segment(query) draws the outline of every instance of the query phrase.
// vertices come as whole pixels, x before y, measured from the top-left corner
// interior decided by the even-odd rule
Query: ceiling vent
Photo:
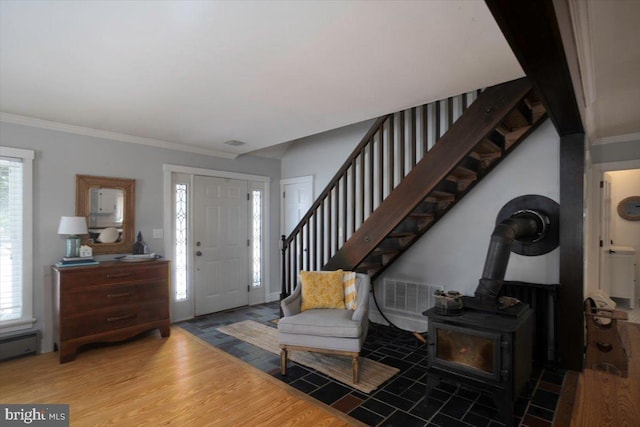
[[[230,140],[223,143],[226,145],[237,147],[240,146],[247,144],[245,142],[234,140]]]

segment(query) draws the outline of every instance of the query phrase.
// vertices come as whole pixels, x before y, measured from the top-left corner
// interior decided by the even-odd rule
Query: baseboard
[[[426,332],[428,325],[427,319],[419,319],[397,315],[392,313],[385,312],[384,315],[395,325],[403,330],[419,332]],[[378,324],[387,325],[389,324],[376,309],[370,310],[369,315],[370,321]]]
[[[269,302],[278,301],[280,298],[280,293],[278,292],[274,292],[276,293],[271,293],[267,295],[267,301],[265,302]]]

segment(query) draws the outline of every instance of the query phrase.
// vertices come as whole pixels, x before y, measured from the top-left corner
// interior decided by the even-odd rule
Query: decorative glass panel
[[[187,229],[188,210],[187,205],[187,184],[177,184],[175,195],[176,204],[175,209],[176,214],[175,223],[175,270],[176,276],[175,280],[176,284],[176,292],[175,297],[176,301],[182,301],[187,299]]]
[[[261,286],[262,272],[261,266],[262,260],[262,192],[261,190],[252,190],[252,197],[253,202],[252,209],[252,243],[253,241],[252,250],[252,254],[253,276],[252,284],[255,288]]]
[[[436,357],[442,360],[463,365],[489,373],[494,373],[494,340],[486,337],[461,332],[452,330],[437,328],[437,342]]]

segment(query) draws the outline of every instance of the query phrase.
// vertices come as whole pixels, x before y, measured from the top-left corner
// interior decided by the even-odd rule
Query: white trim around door
[[[173,176],[179,174],[184,181],[186,175],[192,189],[194,175],[244,180],[249,182],[251,188],[262,188],[263,194],[263,256],[263,282],[260,288],[252,289],[252,293],[260,292],[261,294],[250,295],[250,302],[270,301],[271,295],[267,293],[270,288],[270,251],[265,249],[270,240],[269,193],[271,177],[265,176],[214,170],[169,164],[163,164],[163,226],[165,231],[164,250],[167,258],[173,259],[175,238],[174,238],[172,214],[174,210],[172,205],[173,201]],[[194,317],[195,310],[193,296],[193,283],[189,284],[189,297],[185,301],[175,302],[175,268],[171,270],[171,318],[173,322],[189,319]]]
[[[280,210],[281,214],[280,223],[280,230],[281,234],[287,234],[291,230],[286,230],[286,223],[287,221],[286,216],[291,212],[287,212],[285,195],[284,197],[286,187],[290,185],[295,185],[306,186],[309,191],[309,207],[313,203],[314,197],[314,177],[310,175],[311,176],[304,176],[292,178],[280,179]]]

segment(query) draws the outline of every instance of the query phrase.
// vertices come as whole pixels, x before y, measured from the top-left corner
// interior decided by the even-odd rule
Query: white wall
[[[82,174],[130,178],[136,179],[136,202],[135,231],[141,231],[151,252],[164,254],[164,239],[153,239],[152,229],[163,229],[163,164],[170,164],[267,176],[271,177],[270,224],[270,236],[279,236],[279,199],[280,161],[252,156],[242,156],[233,160],[152,147],[6,123],[0,123],[0,143],[5,146],[34,150],[34,264],[34,313],[38,320],[34,327],[44,332],[43,343],[50,343],[52,338],[45,333],[52,326],[45,323],[45,313],[51,312],[51,279],[50,266],[59,260],[64,251],[64,237],[56,234],[60,216],[75,214],[75,174]],[[270,256],[269,292],[279,292],[279,256]],[[278,239],[271,239],[266,250],[279,255]],[[49,346],[43,348],[46,352],[51,350]]]
[[[376,280],[376,293],[381,304],[380,285],[384,277],[443,286],[448,290],[456,290],[472,295],[481,276],[490,236],[495,225],[495,219],[501,207],[515,197],[527,194],[540,194],[559,202],[559,137],[549,120],[542,125],[468,195],[459,203],[418,242]],[[313,174],[316,178],[316,185],[321,191],[367,130],[367,126],[362,124],[351,126],[302,140],[282,158],[282,177],[291,177],[301,174]],[[557,283],[559,279],[559,258],[557,249],[548,254],[537,257],[528,257],[512,254],[505,279],[542,283]],[[392,321],[407,329],[424,330],[425,324],[391,317]],[[381,321],[372,305],[372,320]],[[327,163],[318,160],[320,155]]]
[[[281,173],[283,179],[314,175],[314,194],[319,195],[323,190],[372,125],[375,120],[370,120],[315,135],[295,141],[281,159]]]

